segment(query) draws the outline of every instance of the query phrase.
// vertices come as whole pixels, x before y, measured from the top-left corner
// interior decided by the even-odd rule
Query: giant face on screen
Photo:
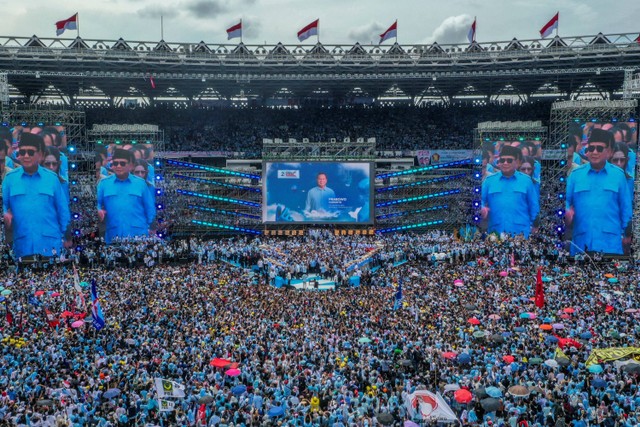
[[[69,163],[66,154],[67,141],[64,126],[31,126],[17,125],[13,127],[0,127],[0,177],[2,181],[2,196],[4,224],[3,238],[11,245],[16,257],[20,258],[36,255],[47,257],[60,255],[64,243],[71,244],[71,236],[69,230],[70,217],[69,202]]]
[[[542,148],[539,140],[524,140],[519,138],[515,140],[485,141],[481,147],[482,157],[481,215],[483,219],[483,223],[489,233],[506,233],[512,235],[522,235],[529,237],[539,213],[539,208]]]
[[[268,223],[286,223],[290,222],[313,223],[354,223],[371,224],[373,219],[371,182],[372,164],[360,162],[314,162],[284,163],[268,162],[263,165],[263,222]]]
[[[579,123],[573,122],[569,129],[567,149],[569,172],[567,180],[565,213],[566,237],[569,243],[571,256],[587,252],[617,255],[628,254],[631,241],[631,223],[634,192],[633,187],[638,137],[636,122],[623,123],[617,122],[605,123]]]
[[[115,243],[140,236],[145,236],[152,233],[156,214],[154,178],[154,149],[151,144],[129,143],[118,142],[110,144],[100,144],[96,146],[95,160],[96,164],[98,217],[100,221],[99,229],[107,244]]]

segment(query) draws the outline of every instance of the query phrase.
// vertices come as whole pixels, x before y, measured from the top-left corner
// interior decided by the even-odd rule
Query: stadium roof
[[[0,71],[8,74],[9,89],[13,96],[37,97],[52,91],[67,99],[89,94],[110,98],[139,97],[198,100],[206,94],[214,93],[225,99],[241,93],[266,98],[285,92],[296,97],[312,97],[315,92],[338,99],[354,93],[377,97],[391,90],[409,97],[440,96],[444,99],[463,96],[491,96],[505,94],[528,96],[553,92],[566,96],[586,88],[608,94],[622,90],[625,70],[640,70],[640,45],[635,40],[637,34],[599,34],[579,37],[511,41],[457,45],[339,45],[243,45],[214,45],[203,42],[195,43],[147,42],[122,40],[45,39],[37,37],[0,37]]]

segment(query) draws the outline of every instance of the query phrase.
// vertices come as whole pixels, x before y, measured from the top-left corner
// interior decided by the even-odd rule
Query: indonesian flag
[[[153,76],[150,76],[149,81],[150,81],[150,85],[152,89],[155,89],[156,87],[155,81]]]
[[[536,279],[535,304],[537,308],[544,308],[544,291],[541,271],[541,267],[538,267]]]
[[[314,35],[318,35],[319,23],[319,19],[317,19],[300,30],[297,34],[299,41],[301,42],[305,40]]]
[[[380,34],[380,39],[379,44],[391,38],[396,37],[397,37],[397,19],[384,33]]]
[[[67,19],[59,21],[55,23],[56,27],[56,35],[58,36],[64,33],[64,31],[68,29],[71,30],[76,30],[77,28],[77,19],[78,15],[77,13]]]
[[[475,41],[476,35],[476,18],[474,18],[474,20],[470,28],[468,33],[468,37],[469,43],[473,43]]]
[[[540,33],[541,37],[544,38],[550,35],[553,31],[558,29],[559,16],[559,12],[557,12],[551,20],[544,26],[541,28]]]
[[[227,34],[227,39],[229,40],[235,38],[241,38],[242,36],[242,21],[241,21],[237,24],[232,26],[226,30]]]
[[[640,34],[635,40],[636,42],[640,44]]]

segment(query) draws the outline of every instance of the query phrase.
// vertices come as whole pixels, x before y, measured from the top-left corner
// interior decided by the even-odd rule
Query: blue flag
[[[92,323],[96,330],[101,330],[105,326],[105,322],[103,313],[98,299],[96,283],[95,279],[92,279],[91,286],[92,310]]]
[[[403,297],[402,290],[402,284],[403,283],[399,282],[396,293],[395,298],[395,300],[393,309],[396,310],[400,308]]]

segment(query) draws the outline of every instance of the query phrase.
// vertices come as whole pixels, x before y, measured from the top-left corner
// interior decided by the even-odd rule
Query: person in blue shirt
[[[528,239],[533,224],[539,212],[539,199],[531,177],[518,171],[522,158],[522,154],[519,148],[506,145],[501,148],[498,164],[500,171],[493,175],[487,176],[482,184],[482,201],[480,213],[482,217],[488,219],[488,232],[507,233],[513,235],[523,234]]]
[[[623,254],[623,243],[630,243],[631,236],[632,204],[626,177],[623,170],[607,161],[612,155],[613,135],[607,131],[600,129],[595,129],[591,132],[585,152],[590,162],[574,170],[568,177],[566,195],[566,224],[572,226],[572,242],[570,252],[571,256],[584,251],[593,251],[611,254]]]
[[[131,173],[134,163],[133,153],[120,149],[115,149],[113,154],[112,167],[114,174],[101,180],[98,185],[97,205],[99,219],[106,222],[105,241],[108,245],[117,237],[123,238],[146,235],[155,217],[155,208],[152,191],[145,181]]]
[[[4,224],[6,228],[13,232],[13,248],[16,258],[39,254],[45,256],[52,256],[54,250],[59,254],[62,248],[64,235],[70,220],[69,206],[58,175],[39,165],[43,159],[45,146],[42,137],[28,133],[23,133],[19,142],[18,157],[22,165],[7,174],[2,184]]]
[[[329,200],[336,197],[334,191],[330,188],[326,186],[328,181],[326,173],[322,172],[319,172],[316,178],[317,186],[308,191],[307,197],[305,211],[310,212],[314,210],[319,211],[319,210],[330,211]]]

